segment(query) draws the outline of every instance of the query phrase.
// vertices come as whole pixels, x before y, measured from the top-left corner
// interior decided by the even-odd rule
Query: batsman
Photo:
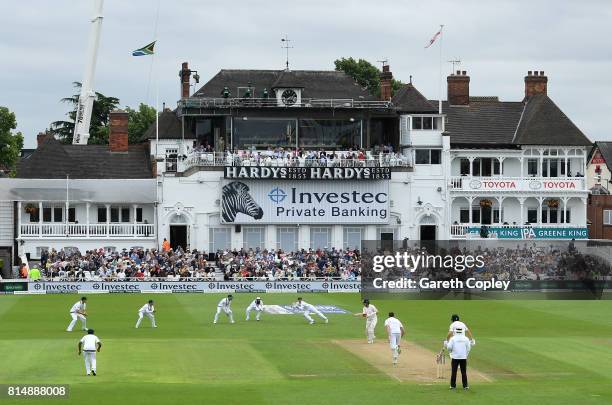
[[[378,310],[374,305],[370,303],[369,299],[364,299],[363,302],[364,306],[361,313],[353,314],[356,316],[361,316],[366,318],[366,334],[368,345],[374,343],[375,335],[375,328],[377,324],[377,316]]]

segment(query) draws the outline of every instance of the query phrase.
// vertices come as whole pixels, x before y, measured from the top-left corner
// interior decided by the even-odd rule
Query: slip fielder
[[[86,308],[86,304],[87,298],[83,297],[71,307],[70,311],[70,315],[72,318],[72,320],[66,330],[66,331],[71,332],[76,324],[77,320],[81,320],[82,330],[87,331],[86,320],[87,315]]]
[[[298,297],[297,302],[293,303],[292,307],[300,312],[302,312],[304,316],[309,322],[309,324],[314,324],[314,319],[310,315],[311,312],[317,315],[321,318],[327,323],[329,322],[328,318],[315,307],[312,305],[303,301],[301,297]]]
[[[264,305],[262,300],[260,297],[256,297],[247,308],[246,311],[246,321],[249,321],[251,311],[256,311],[256,321],[260,321],[260,318],[261,314],[264,310]]]
[[[401,354],[400,342],[405,333],[405,330],[402,323],[395,317],[393,312],[389,312],[389,316],[385,321],[385,328],[386,328],[392,353],[392,357],[393,365],[397,365],[399,354]]]
[[[216,324],[218,320],[219,314],[223,311],[229,319],[231,324],[235,323],[233,317],[233,313],[231,309],[231,304],[233,297],[231,294],[224,298],[218,303],[216,312],[213,323]]]
[[[101,347],[102,345],[98,337],[94,333],[94,329],[89,329],[87,334],[79,341],[78,346],[78,356],[83,352],[85,363],[86,375],[96,376],[96,352],[100,352]]]
[[[369,299],[364,299],[363,303],[364,306],[361,313],[353,314],[356,316],[361,316],[366,318],[366,335],[368,343],[370,344],[374,343],[375,335],[375,328],[377,324],[377,316],[378,310],[374,305],[370,303]]]
[[[157,327],[154,314],[155,313],[154,302],[153,300],[149,300],[147,304],[144,305],[139,309],[138,314],[138,319],[135,328],[139,328],[140,325],[144,316],[146,315],[150,320],[153,328],[157,328]]]

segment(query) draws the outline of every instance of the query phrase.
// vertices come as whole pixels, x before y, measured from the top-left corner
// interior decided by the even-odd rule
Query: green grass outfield
[[[500,300],[444,301],[374,301],[382,314],[393,309],[407,328],[408,339],[433,350],[440,349],[452,313],[458,312],[474,332],[477,342],[470,358],[470,365],[494,377],[494,382],[471,384],[471,391],[448,391],[448,384],[429,385],[407,382],[398,382],[331,341],[364,337],[364,320],[348,315],[329,315],[331,323],[308,325],[301,315],[263,315],[261,322],[244,322],[244,309],[255,295],[237,294],[233,304],[237,324],[229,325],[223,314],[220,324],[212,325],[212,319],[220,294],[108,294],[88,296],[89,326],[94,328],[104,345],[98,357],[98,377],[85,377],[82,357],[76,356],[76,345],[83,331],[65,332],[70,306],[78,300],[78,295],[0,296],[0,383],[65,383],[71,386],[71,400],[58,403],[103,404],[342,404],[456,404],[593,404],[612,403],[612,301],[504,301]],[[356,294],[304,294],[309,303],[336,305],[354,312],[361,311],[360,296]],[[146,317],[140,330],[134,329],[137,309],[150,298],[156,299],[158,329],[151,329]],[[295,294],[269,294],[263,296],[265,304],[288,304],[295,300]],[[50,403],[46,401],[21,400],[16,401],[0,400],[0,405],[11,403]],[[377,332],[379,338],[384,336],[381,315]]]

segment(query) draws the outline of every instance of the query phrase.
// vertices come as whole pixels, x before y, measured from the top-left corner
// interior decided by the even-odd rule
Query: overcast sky
[[[471,77],[471,95],[498,96],[503,100],[521,100],[524,92],[523,78],[528,70],[544,70],[549,78],[549,95],[591,140],[612,140],[612,132],[606,127],[612,107],[612,23],[612,4],[611,0],[553,1],[523,0],[366,1],[302,0],[285,1],[129,0],[105,0],[101,42],[98,57],[95,89],[105,95],[119,97],[122,106],[155,102],[155,80],[149,81],[151,57],[131,57],[131,51],[154,40],[156,8],[160,7],[154,77],[158,76],[160,101],[174,107],[180,94],[178,71],[183,60],[200,73],[202,84],[223,68],[277,69],[284,67],[285,55],[279,39],[287,33],[294,47],[289,54],[292,69],[333,69],[333,61],[340,57],[364,58],[372,62],[388,58],[394,77],[407,82],[411,74],[417,88],[429,98],[437,98],[439,91],[438,47],[423,49],[440,24],[445,24],[443,43],[443,76],[451,71],[450,59],[458,58]],[[51,121],[62,119],[69,107],[58,100],[73,93],[71,82],[82,80],[93,0],[2,0],[3,11],[0,15],[0,103],[16,113],[19,129],[25,135],[25,147],[34,147],[36,134],[48,127]]]

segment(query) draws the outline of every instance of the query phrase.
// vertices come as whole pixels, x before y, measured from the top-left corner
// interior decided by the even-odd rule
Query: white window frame
[[[242,226],[243,240],[243,249],[256,249],[258,246],[261,250],[265,249],[266,241],[266,226]],[[247,239],[249,234],[254,234],[259,232],[260,238],[259,245],[253,246],[247,245]]]
[[[298,251],[299,241],[299,228],[297,227],[288,226],[282,227],[284,226],[280,226],[276,228],[276,244],[277,250],[282,249],[281,244],[281,233],[295,233],[295,238],[294,247],[290,251],[294,252]]]
[[[603,210],[603,224],[606,225],[612,225],[612,210]]]

